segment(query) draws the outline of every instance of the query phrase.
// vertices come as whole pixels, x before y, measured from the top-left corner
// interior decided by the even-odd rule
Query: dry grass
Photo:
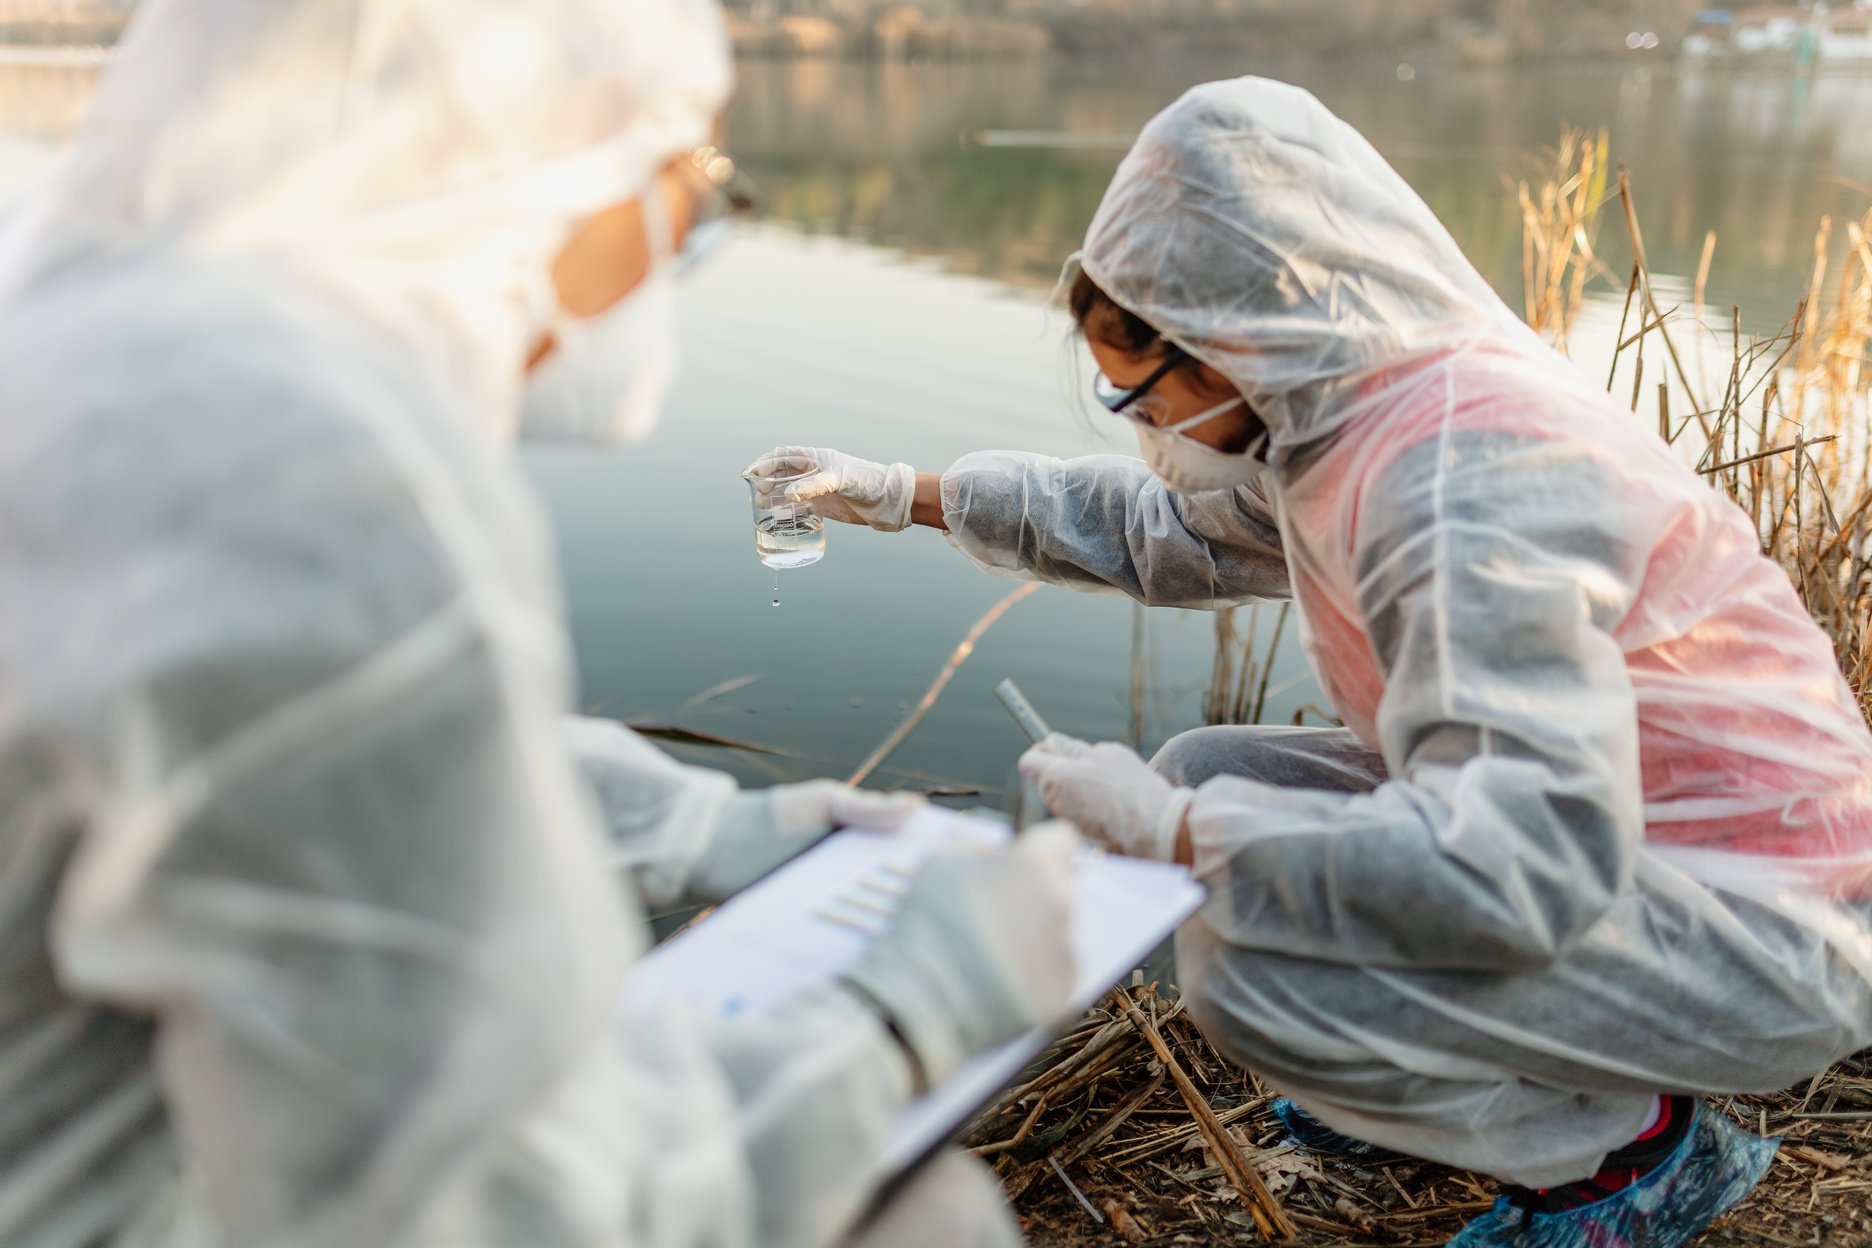
[[[1578,131],[1567,131],[1551,155],[1552,173],[1534,190],[1525,179],[1515,187],[1523,222],[1523,252],[1524,320],[1564,350],[1583,302],[1588,281],[1606,272],[1592,249],[1606,188],[1609,136],[1603,129],[1593,140]]]
[[[1831,266],[1833,223],[1820,223],[1806,295],[1778,333],[1750,337],[1736,308],[1712,328],[1702,309],[1717,240],[1706,239],[1690,309],[1660,307],[1651,282],[1629,180],[1608,174],[1606,138],[1569,134],[1551,154],[1551,169],[1536,188],[1516,187],[1524,222],[1525,316],[1565,351],[1593,282],[1611,276],[1594,249],[1602,214],[1616,202],[1634,255],[1608,388],[1624,369],[1630,376],[1630,406],[1753,519],[1765,553],[1786,569],[1814,618],[1829,636],[1863,709],[1872,719],[1872,418],[1867,417],[1872,328],[1872,216],[1845,226],[1844,262]],[[1288,1149],[1256,1076],[1221,1059],[1169,996],[1136,984],[1090,1013],[977,1123],[965,1142],[994,1163],[1036,1246],[1254,1243],[1283,1238],[1270,1220],[1284,1215],[1303,1245],[1439,1245],[1493,1199],[1494,1181],[1416,1160],[1369,1167]],[[1748,1201],[1705,1232],[1704,1245],[1872,1245],[1872,1050],[1776,1095],[1718,1098],[1715,1108],[1785,1142],[1770,1173]],[[1217,613],[1215,659],[1204,712],[1211,723],[1259,723],[1286,608],[1266,638],[1258,608],[1238,631],[1235,611]],[[1244,1167],[1272,1192],[1275,1212],[1241,1178]]]
[[[1283,1146],[1284,1134],[1257,1079],[1219,1056],[1169,997],[1135,986],[1096,1009],[1031,1068],[1027,1078],[978,1121],[965,1143],[994,1164],[1038,1248],[1074,1246],[1256,1244],[1266,1242],[1248,1200],[1244,1200],[1155,1050],[1132,1020],[1132,1011],[1144,1015],[1228,1137],[1226,1148],[1259,1174],[1295,1228],[1290,1243],[1310,1246],[1439,1245],[1493,1200],[1496,1184],[1486,1178],[1411,1159],[1372,1167]],[[1864,1054],[1776,1096],[1724,1098],[1716,1106],[1757,1130],[1783,1136],[1784,1144],[1770,1173],[1748,1202],[1705,1232],[1706,1245],[1866,1245],[1872,1235],[1872,1064]]]

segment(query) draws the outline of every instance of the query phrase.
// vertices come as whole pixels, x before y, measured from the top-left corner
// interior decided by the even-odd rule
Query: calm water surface
[[[1787,78],[1633,65],[1456,71],[1421,65],[1407,82],[1393,65],[1181,61],[1149,64],[744,65],[728,143],[769,192],[770,216],[694,277],[682,292],[684,369],[664,426],[650,443],[618,452],[532,451],[524,457],[557,522],[586,706],[636,722],[676,726],[771,747],[779,754],[673,745],[683,757],[727,767],[750,780],[847,772],[903,717],[973,621],[1010,587],[983,576],[928,530],[890,536],[830,525],[824,561],[781,577],[781,607],[771,607],[771,574],[756,562],[741,467],[771,443],[797,441],[938,470],[969,449],[998,446],[1068,454],[1129,449],[1127,438],[1083,414],[1085,372],[1044,298],[1063,257],[1075,247],[1122,150],[1114,143],[1075,148],[978,146],[963,137],[980,131],[1049,131],[1123,139],[1192,82],[1256,71],[1302,83],[1367,135],[1440,213],[1484,273],[1514,301],[1519,295],[1520,225],[1508,187],[1568,125],[1611,128],[1613,154],[1631,167],[1653,262],[1666,287],[1694,272],[1707,230],[1720,234],[1709,301],[1766,330],[1785,318],[1804,284],[1819,216],[1859,217],[1872,181],[1872,77]],[[1058,728],[1088,737],[1123,737],[1140,715],[1146,748],[1199,721],[1214,637],[1208,614],[1151,610],[1141,633],[1129,602],[1047,589],[1021,603],[991,632],[883,774],[1005,791],[1022,739],[988,691],[1011,674]],[[11,198],[48,175],[91,86],[87,72],[0,69],[0,198]],[[1318,696],[1288,635],[1271,686],[1268,717],[1281,723]],[[1575,354],[1599,372],[1618,307],[1602,301]],[[1615,268],[1628,263],[1615,220],[1600,241]],[[1147,678],[1134,703],[1133,656]]]

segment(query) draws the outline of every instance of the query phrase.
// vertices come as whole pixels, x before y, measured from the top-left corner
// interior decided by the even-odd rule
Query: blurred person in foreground
[[[726,777],[676,765],[616,725],[567,719],[571,669],[545,525],[509,454],[517,431],[610,442],[647,433],[670,373],[670,286],[683,244],[732,198],[733,162],[709,145],[730,81],[720,15],[700,0],[151,0],[140,7],[61,177],[0,236],[0,1187],[0,1241],[16,1248],[158,1245],[706,1246],[1014,1244],[1019,1236],[985,1168],[955,1155],[938,1158],[858,1231],[896,1110],[973,1053],[1057,1016],[1068,994],[1071,832],[1056,826],[1008,850],[941,856],[914,881],[892,927],[840,981],[756,1022],[622,1013],[621,987],[644,943],[644,907],[725,897],[839,824],[895,827],[913,805],[820,782],[742,795]]]
[[[816,473],[793,489],[823,516],[891,531],[927,524],[986,571],[1189,608],[1291,598],[1307,657],[1343,728],[1211,727],[1176,736],[1148,766],[1124,745],[1052,740],[1022,759],[1053,810],[1124,852],[1192,864],[1210,899],[1176,939],[1177,966],[1191,1013],[1216,1045],[1290,1094],[1277,1108],[1301,1143],[1371,1157],[1387,1149],[1489,1173],[1511,1188],[1455,1241],[1464,1248],[1661,1248],[1685,1243],[1755,1186],[1775,1149],[1704,1106],[1701,1096],[1783,1089],[1872,1041],[1872,740],[1829,645],[1741,512],[1510,313],[1418,196],[1358,134],[1296,87],[1244,78],[1197,87],[1151,122],[1120,166],[1090,228],[1068,303],[1099,369],[1098,397],[1136,431],[1143,458],[971,453],[940,475],[818,448],[776,447],[754,474]]]

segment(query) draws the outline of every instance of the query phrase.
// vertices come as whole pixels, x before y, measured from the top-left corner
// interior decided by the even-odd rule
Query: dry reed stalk
[[[1606,390],[1610,392],[1615,379],[1618,362],[1626,341],[1625,331],[1629,321],[1630,312],[1640,281],[1640,270],[1635,262],[1627,287],[1614,350],[1605,385]]]
[[[1537,192],[1524,179],[1517,187],[1523,223],[1524,318],[1564,353],[1588,281],[1604,271],[1593,250],[1599,211],[1605,201],[1608,135],[1603,129],[1594,140],[1578,130],[1567,129],[1550,155],[1547,176]]]
[[[1081,1159],[1105,1142],[1138,1110],[1148,1103],[1164,1082],[1166,1071],[1161,1069],[1141,1086],[1132,1092],[1094,1129],[1072,1146],[1061,1158],[1062,1164],[1071,1164]]]
[[[983,635],[1015,604],[1041,587],[1039,582],[1028,582],[1008,593],[979,618],[956,647],[932,684],[907,717],[860,765],[848,779],[847,784],[857,786],[896,749],[927,713],[956,672],[969,656]]]
[[[1248,685],[1256,665],[1248,658],[1255,653],[1260,624],[1261,603],[1255,603],[1250,606],[1248,627],[1242,644],[1243,660],[1239,666],[1237,681],[1232,697],[1230,722],[1238,723],[1247,722],[1246,715],[1248,704]]]
[[[1281,638],[1292,607],[1292,600],[1284,600],[1280,606],[1275,626],[1260,665],[1261,676],[1256,691],[1254,702],[1240,722],[1260,723],[1265,708],[1269,682]]]
[[[1235,644],[1234,619],[1237,608],[1231,606],[1213,611],[1214,643],[1211,674],[1204,696],[1204,721],[1210,725],[1231,722],[1229,693],[1234,684]],[[1245,669],[1250,660],[1245,653],[1240,659]]]
[[[1692,306],[1698,342],[1702,341],[1708,336],[1703,314],[1708,278],[1713,259],[1717,237],[1716,231],[1712,229],[1707,232],[1693,287]],[[1707,379],[1705,374],[1703,353],[1699,352],[1697,358],[1699,392],[1707,392]]]
[[[1124,989],[1113,990],[1125,1015],[1144,1037],[1173,1081],[1230,1184],[1235,1187],[1261,1233],[1267,1240],[1290,1239],[1296,1234],[1294,1226],[1241,1151],[1239,1144],[1217,1120],[1213,1110],[1177,1061],[1154,1024],[1147,1019]]]
[[[1216,612],[1215,645],[1210,681],[1204,692],[1204,720],[1208,725],[1236,725],[1260,723],[1265,710],[1273,668],[1292,606],[1290,601],[1281,602],[1273,630],[1264,648],[1259,648],[1260,603],[1250,604],[1246,633],[1239,637],[1233,625],[1237,608],[1226,608]]]
[[[1141,751],[1145,729],[1146,711],[1146,655],[1147,633],[1146,612],[1142,603],[1134,603],[1132,609],[1132,631],[1129,679],[1129,717],[1127,727],[1127,738],[1132,747]]]
[[[1666,349],[1679,383],[1689,397],[1693,408],[1701,421],[1702,405],[1699,389],[1692,385],[1679,356],[1674,342],[1665,325],[1666,315],[1658,304],[1651,282],[1643,239],[1631,193],[1629,171],[1621,166],[1618,173],[1619,196],[1623,210],[1637,270],[1640,276],[1639,288],[1643,301],[1642,306],[1656,323],[1655,328]]]

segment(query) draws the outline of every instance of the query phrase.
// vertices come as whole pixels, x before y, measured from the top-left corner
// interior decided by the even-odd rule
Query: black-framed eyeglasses
[[[760,195],[752,180],[718,147],[706,145],[688,152],[687,162],[708,185],[709,189],[698,204],[679,256],[679,264],[686,272],[721,245],[737,225],[753,217],[760,208]]]
[[[1148,394],[1167,375],[1190,357],[1180,346],[1167,343],[1167,353],[1162,363],[1137,385],[1128,389],[1119,389],[1101,372],[1095,375],[1093,386],[1095,397],[1106,409],[1115,414],[1128,415],[1129,409]]]

